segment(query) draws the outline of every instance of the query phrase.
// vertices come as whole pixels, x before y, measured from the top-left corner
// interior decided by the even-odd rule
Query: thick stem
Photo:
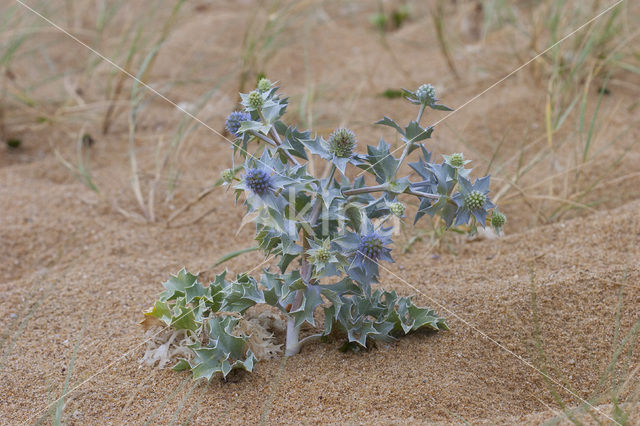
[[[291,317],[288,317],[287,320],[286,341],[285,356],[290,356],[294,355],[298,353],[300,349],[299,336],[299,327],[295,327],[295,319]]]
[[[300,327],[295,327],[295,319],[288,315],[287,320],[286,340],[285,355],[290,356],[297,354],[300,349],[299,337]],[[298,309],[301,305],[303,297],[303,290],[297,290],[293,302],[291,306],[291,310]],[[303,249],[301,271],[302,276],[304,276],[310,268],[309,262],[305,259]]]
[[[278,146],[275,141],[268,137],[259,133],[259,132],[252,130],[250,132],[251,135],[260,139],[270,145],[276,147]]]
[[[278,133],[273,126],[272,128],[271,126],[271,133],[275,139],[277,141],[278,145],[282,145],[282,141]]]
[[[350,196],[359,194],[376,192],[387,191],[388,187],[385,185],[377,185],[375,186],[365,187],[352,189],[343,191],[343,196]],[[408,187],[403,193],[423,198],[435,199],[439,199],[441,195],[428,193],[412,190]]]
[[[287,320],[287,327],[285,356],[289,356],[297,354],[300,350],[299,335],[299,327],[295,327],[295,321],[290,316]],[[301,274],[303,282],[308,285],[312,272],[311,266],[306,258],[306,252],[309,247],[306,239],[307,233],[303,231],[303,252],[301,256]],[[318,196],[314,203],[310,219],[310,223],[312,227],[316,225],[322,210],[322,202]],[[291,309],[297,309],[301,306],[303,297],[303,290],[297,290]],[[336,170],[336,166],[332,165],[324,188],[327,190],[332,183]]]
[[[376,192],[386,191],[388,189],[387,185],[376,185],[374,186],[366,187],[350,189],[342,192],[344,196],[349,196],[367,193]]]
[[[416,191],[409,189],[408,189],[403,192],[405,193],[419,197],[424,198],[434,199],[435,200],[440,199],[440,195],[436,194],[426,193],[420,191]]]

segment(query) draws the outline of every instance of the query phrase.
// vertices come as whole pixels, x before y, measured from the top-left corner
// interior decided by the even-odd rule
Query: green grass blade
[[[73,350],[72,356],[67,369],[67,373],[63,387],[63,390],[61,395],[57,401],[57,405],[52,421],[55,426],[58,426],[62,424],[62,417],[64,413],[65,397],[67,393],[71,377],[73,373],[75,362],[80,344],[81,344],[88,321],[88,316],[86,315],[79,335],[75,346]]]
[[[221,257],[216,263],[211,266],[211,268],[214,268],[238,256],[243,254],[248,253],[259,250],[261,248],[258,246],[254,246],[252,247],[246,248],[229,253]]]

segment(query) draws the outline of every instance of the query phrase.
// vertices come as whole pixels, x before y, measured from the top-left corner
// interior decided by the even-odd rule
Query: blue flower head
[[[264,170],[256,168],[252,168],[247,170],[245,177],[245,182],[248,188],[257,195],[262,196],[273,188],[272,177]]]
[[[348,273],[351,278],[368,288],[372,282],[377,282],[379,274],[378,262],[382,260],[392,262],[394,262],[390,255],[391,250],[386,246],[392,243],[389,235],[391,228],[382,228],[377,231],[369,229],[357,236],[357,245],[352,256]]]
[[[235,137],[239,137],[240,135],[238,131],[242,122],[251,120],[251,116],[248,113],[240,111],[235,111],[230,113],[227,118],[225,122],[225,127],[228,132]]]
[[[360,236],[360,242],[358,248],[358,252],[371,260],[376,261],[380,258],[385,249],[388,253],[390,250],[384,247],[383,238],[375,232],[369,234]]]

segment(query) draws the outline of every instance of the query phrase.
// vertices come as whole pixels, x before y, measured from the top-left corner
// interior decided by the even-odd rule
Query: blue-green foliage
[[[234,161],[240,158],[243,164],[226,171],[220,182],[231,187],[246,207],[247,219],[256,223],[256,240],[266,256],[271,255],[278,259],[278,270],[264,270],[258,280],[244,274],[229,282],[223,273],[206,287],[184,269],[164,284],[165,289],[150,314],[175,329],[189,329],[199,339],[193,346],[194,358],[178,362],[177,369],[191,369],[195,377],[211,378],[216,371],[225,375],[234,368],[252,370],[256,358],[247,345],[248,337],[232,331],[248,308],[263,303],[275,307],[298,328],[305,323],[318,328],[317,336],[326,336],[336,330],[346,337],[346,344],[367,347],[375,340],[388,341],[419,329],[447,330],[446,322],[432,310],[415,306],[409,298],[371,287],[380,280],[380,262],[391,262],[392,217],[405,217],[403,198],[414,197],[420,201],[414,222],[426,215],[439,216],[447,227],[464,225],[471,231],[486,224],[488,212],[495,207],[489,199],[489,176],[471,182],[462,153],[445,156],[441,163],[432,162],[430,153],[422,143],[431,137],[433,127],[422,127],[420,122],[426,107],[438,111],[449,111],[449,107],[439,104],[433,86],[423,85],[415,92],[404,90],[406,99],[420,107],[417,118],[403,127],[387,116],[376,123],[395,128],[404,144],[397,154],[384,139],[360,153],[355,134],[350,129],[337,129],[327,139],[285,124],[282,120],[288,99],[279,96],[277,86],[265,79],[251,94],[240,94],[245,111],[232,113],[226,123],[236,138],[233,145]],[[316,160],[315,170],[323,170],[322,161],[326,162],[328,174],[314,177],[307,168],[307,161],[314,156]],[[497,210],[488,221],[500,230],[506,219]],[[418,160],[409,164],[413,172],[403,175],[402,165],[415,150]],[[324,325],[316,324],[318,311],[324,311]]]

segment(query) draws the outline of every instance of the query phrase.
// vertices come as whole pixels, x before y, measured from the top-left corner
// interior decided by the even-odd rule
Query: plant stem
[[[359,194],[376,192],[387,191],[388,189],[387,185],[377,185],[375,186],[366,187],[351,189],[343,192],[343,196],[350,196]],[[439,199],[440,195],[436,194],[426,193],[419,191],[412,190],[408,187],[404,192],[404,193],[412,195],[423,198],[435,199]]]
[[[434,199],[435,200],[440,199],[441,196],[437,194],[426,193],[409,189],[408,189],[403,192],[405,193],[419,197],[424,198]]]
[[[287,321],[286,344],[285,355],[289,356],[297,354],[300,350],[299,337],[299,327],[295,327],[295,319],[288,316]],[[308,285],[312,272],[311,266],[306,258],[306,251],[309,247],[306,239],[307,234],[303,227],[303,251],[301,257],[301,276],[304,283]],[[316,197],[310,218],[310,223],[312,227],[316,225],[322,210],[322,204],[320,197]],[[303,290],[297,290],[291,309],[292,310],[298,309],[301,306],[303,297]],[[331,184],[335,176],[336,166],[332,164],[324,189],[327,190]]]
[[[271,133],[276,141],[278,145],[282,145],[282,141],[279,134],[278,133],[275,129],[275,127],[271,127]]]
[[[292,317],[288,317],[287,322],[286,341],[285,356],[290,356],[294,355],[298,353],[300,349],[299,338],[299,327],[295,327],[295,319]]]
[[[426,106],[425,104],[421,104],[419,110],[416,120],[416,121],[419,125],[422,118],[423,114],[425,110]]]
[[[278,133],[272,125],[271,129],[271,133],[274,137],[275,141],[269,138],[265,135],[261,135],[260,133],[255,131],[251,131],[251,134],[268,143],[274,146],[278,147],[282,145],[282,141]],[[300,165],[298,161],[287,151],[283,150],[283,152],[292,163],[298,166]],[[262,122],[267,123],[261,111],[257,110]]]
[[[410,147],[413,145],[413,142],[414,141],[410,140],[406,142],[405,147],[399,159],[394,176],[395,179],[395,177],[407,155],[408,155]],[[416,121],[419,125],[426,107],[425,104],[421,104],[417,116]]]
[[[258,132],[254,130],[251,130],[250,133],[251,135],[260,139],[268,144],[273,146],[276,147],[278,146],[276,142],[270,138],[265,135],[263,135]]]
[[[349,196],[367,193],[376,192],[386,191],[388,188],[388,186],[383,184],[384,185],[377,185],[368,187],[356,188],[343,191],[343,195],[345,196]]]

